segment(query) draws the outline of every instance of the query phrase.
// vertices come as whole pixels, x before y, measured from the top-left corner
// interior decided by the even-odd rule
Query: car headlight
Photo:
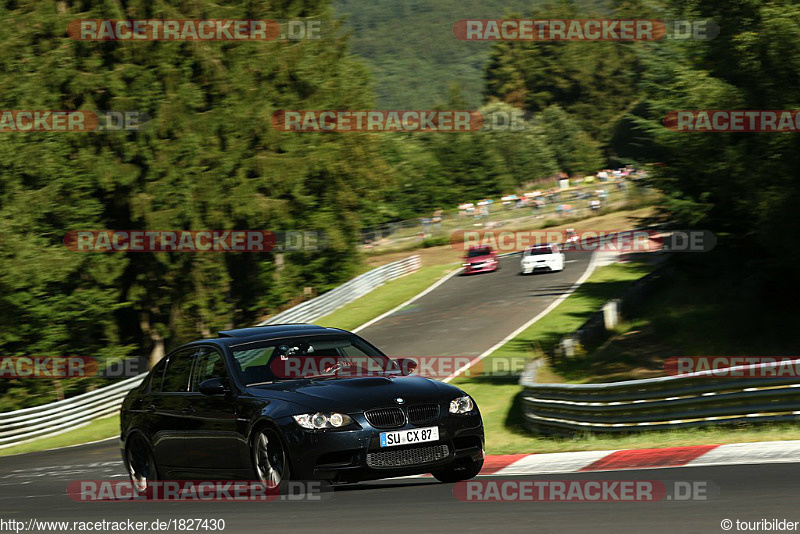
[[[473,400],[468,396],[465,396],[452,400],[449,407],[449,412],[452,414],[465,414],[471,412],[475,406]]]
[[[294,420],[303,428],[316,430],[340,428],[353,424],[352,418],[346,414],[336,413],[319,413],[307,414],[293,415]]]

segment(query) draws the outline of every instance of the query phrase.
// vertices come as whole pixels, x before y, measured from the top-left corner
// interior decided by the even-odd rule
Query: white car
[[[554,243],[537,245],[525,249],[521,261],[521,270],[522,274],[529,274],[537,270],[560,271],[564,269],[565,261],[565,257],[558,245]]]

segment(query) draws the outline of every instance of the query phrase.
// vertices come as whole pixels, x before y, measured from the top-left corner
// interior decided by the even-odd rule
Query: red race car
[[[463,266],[464,268],[464,274],[470,274],[474,273],[495,271],[499,268],[499,264],[496,252],[489,246],[474,246],[469,248],[464,258]]]

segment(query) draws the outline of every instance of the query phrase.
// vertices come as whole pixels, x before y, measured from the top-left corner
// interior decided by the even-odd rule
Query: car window
[[[149,387],[149,391],[154,392],[160,392],[162,388],[164,370],[166,366],[167,360],[166,358],[162,358],[162,359],[158,361],[151,371]]]
[[[548,246],[544,245],[545,246],[540,246],[528,249],[525,253],[526,256],[541,255],[551,254],[553,251]]]
[[[242,371],[244,371],[252,367],[259,367],[267,364],[276,346],[267,346],[245,350],[239,350],[234,353],[236,361]]]
[[[195,363],[192,375],[190,392],[199,392],[199,385],[205,380],[213,378],[227,378],[227,371],[223,356],[220,352],[210,347],[205,347],[194,357]]]
[[[186,392],[188,387],[193,360],[193,356],[198,352],[197,346],[173,353],[169,358],[164,376],[162,388],[162,392]]]
[[[287,380],[320,375],[340,369],[345,369],[352,373],[382,372],[395,370],[393,363],[386,357],[362,342],[357,337],[345,335],[334,335],[330,336],[317,336],[278,340],[258,347],[237,349],[233,349],[233,355],[241,372],[242,380],[246,385],[278,380]]]
[[[491,254],[491,248],[487,248],[483,247],[485,248],[474,248],[469,250],[467,255],[469,258],[482,256]]]

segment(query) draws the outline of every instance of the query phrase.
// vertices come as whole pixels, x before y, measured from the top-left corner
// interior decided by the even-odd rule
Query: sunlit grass
[[[87,425],[53,436],[41,438],[31,442],[0,449],[0,456],[6,456],[10,455],[44,450],[80,444],[118,436],[120,431],[119,415],[115,414],[109,417],[93,420]]]
[[[313,321],[319,325],[352,330],[374,318],[392,309],[418,294],[458,267],[455,263],[431,265],[422,268],[415,272],[389,282],[326,316]]]

